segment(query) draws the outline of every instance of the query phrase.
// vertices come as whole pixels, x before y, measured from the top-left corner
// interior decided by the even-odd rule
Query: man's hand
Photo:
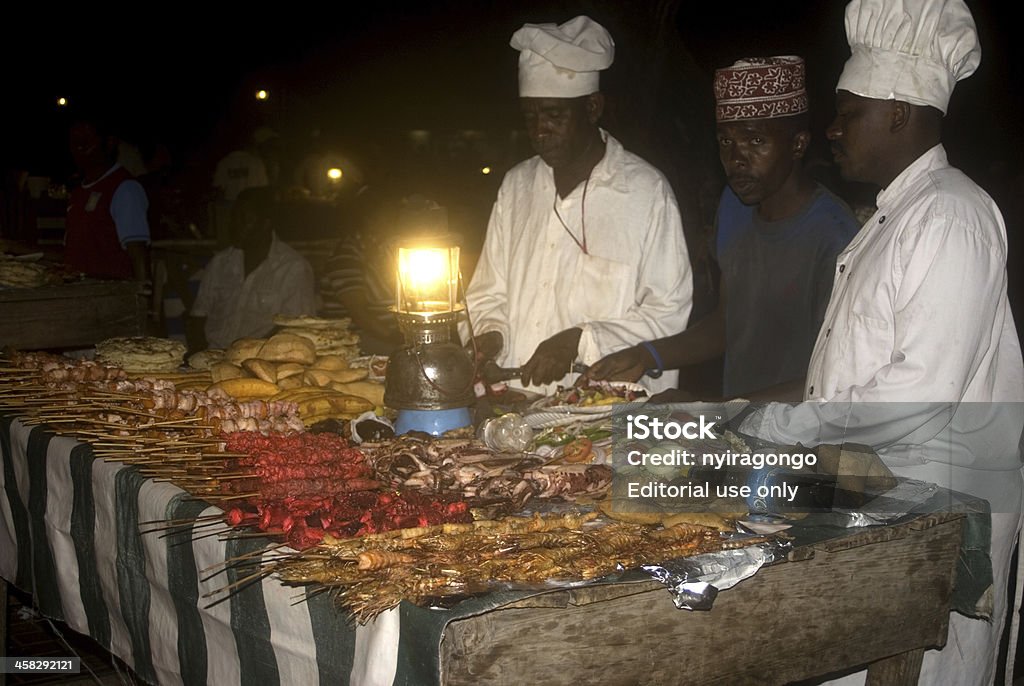
[[[473,350],[475,345],[477,363],[480,362],[494,359],[501,351],[503,347],[503,338],[501,333],[497,331],[491,331],[476,336],[465,345],[466,349]]]
[[[579,342],[582,332],[581,328],[575,327],[561,332],[547,339],[540,344],[530,359],[522,366],[521,381],[524,386],[531,385],[544,385],[560,379],[568,373],[577,355]]]
[[[575,385],[580,386],[588,383],[592,380],[623,381],[634,382],[640,379],[648,369],[652,368],[654,363],[649,354],[641,345],[621,350],[606,356],[588,368],[577,380]]]

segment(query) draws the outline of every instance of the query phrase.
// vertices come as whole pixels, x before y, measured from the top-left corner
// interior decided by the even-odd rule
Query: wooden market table
[[[246,576],[244,568],[216,574],[209,571],[221,562],[262,549],[263,538],[219,538],[201,524],[171,536],[139,533],[139,523],[217,515],[219,509],[194,500],[172,485],[142,478],[134,468],[93,458],[91,447],[0,415],[0,577],[31,593],[41,612],[91,636],[130,665],[143,682],[197,684],[527,684],[780,684],[868,664],[872,684],[915,684],[924,648],[944,645],[964,514],[947,512],[919,515],[894,525],[851,529],[816,543],[795,546],[787,560],[761,569],[752,577],[719,594],[711,611],[677,610],[666,588],[650,580],[599,584],[567,590],[498,592],[465,600],[448,610],[432,610],[405,603],[364,626],[350,624],[326,594],[265,579],[227,597],[216,591]]]
[[[138,284],[128,281],[88,281],[28,289],[0,289],[0,347],[9,346],[24,350],[86,347],[111,337],[144,335],[147,310],[146,299],[138,294]]]
[[[676,610],[661,583],[615,584],[552,592],[511,603],[498,610],[451,622],[440,649],[446,684],[632,684],[781,684],[869,664],[869,684],[917,684],[924,648],[945,645],[955,564],[961,538],[962,514],[944,513],[924,516],[899,525],[850,530],[850,535],[793,549],[786,562],[762,568],[754,576],[719,594],[711,611]]]

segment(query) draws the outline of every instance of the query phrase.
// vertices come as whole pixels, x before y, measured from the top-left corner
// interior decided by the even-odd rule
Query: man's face
[[[849,181],[874,183],[879,184],[879,168],[886,158],[892,123],[894,101],[868,98],[839,90],[836,99],[836,117],[826,131],[826,136],[831,142],[832,154],[843,178]]]
[[[721,123],[716,127],[720,159],[730,187],[745,205],[757,205],[777,193],[792,173],[795,160],[802,156],[804,146],[798,143],[794,126],[790,123],[774,119],[755,119]]]
[[[555,169],[567,166],[580,158],[591,143],[596,118],[592,116],[588,103],[589,95],[577,98],[520,98],[520,105],[529,139],[535,152],[551,167]]]
[[[86,123],[79,123],[74,125],[70,131],[69,138],[70,151],[75,165],[81,170],[90,169],[106,163],[110,156],[112,143],[99,135],[93,125]]]

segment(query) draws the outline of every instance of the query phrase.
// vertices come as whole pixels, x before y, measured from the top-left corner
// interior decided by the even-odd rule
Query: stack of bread
[[[350,367],[346,357],[336,354],[319,354],[315,343],[308,338],[292,333],[282,332],[265,339],[247,338],[236,340],[225,352],[222,360],[211,365],[212,389],[216,388],[236,398],[258,398],[272,400],[293,400],[299,403],[300,413],[306,423],[327,418],[347,418],[383,405],[384,385],[367,379],[368,369]]]
[[[35,263],[0,257],[0,288],[35,288],[60,282],[58,277],[43,265]]]
[[[108,339],[96,344],[96,361],[102,364],[119,367],[130,373],[163,373],[174,372],[183,365],[186,347],[182,342],[172,339],[149,337],[118,337]]]
[[[326,319],[306,316],[294,317],[279,317],[274,318],[275,323],[279,328],[278,333],[288,333],[306,338],[314,344],[318,355],[338,355],[348,360],[359,356],[359,336],[350,330],[351,319]]]

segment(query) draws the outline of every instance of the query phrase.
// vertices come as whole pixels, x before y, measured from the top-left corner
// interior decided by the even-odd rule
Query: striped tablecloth
[[[366,626],[354,626],[327,595],[266,578],[231,595],[204,596],[247,577],[246,570],[235,567],[209,576],[222,562],[265,547],[267,539],[244,537],[222,540],[213,528],[202,528],[202,516],[220,514],[220,509],[192,499],[178,487],[142,478],[135,468],[94,458],[90,446],[0,415],[0,576],[33,595],[41,613],[90,636],[132,666],[138,676],[150,683],[264,686],[320,684],[429,685],[442,683],[444,666],[439,664],[441,639],[449,622],[492,610],[543,591],[497,592],[463,601],[450,610],[429,610],[405,603]],[[968,580],[972,599],[991,582],[991,564],[983,548],[975,565],[962,549],[958,584]],[[172,535],[140,534],[139,523],[197,518],[197,527]],[[794,535],[805,544],[852,534],[850,529],[794,528]],[[987,538],[988,506],[983,511],[968,507],[968,542],[972,524]]]
[[[438,649],[444,627],[451,620],[493,608],[525,594],[496,594],[464,602],[452,611],[427,610],[406,603],[365,626],[353,625],[327,595],[265,579],[215,603],[204,595],[245,577],[245,570],[231,569],[211,577],[207,571],[224,561],[265,546],[263,538],[222,539],[199,527],[172,536],[139,533],[139,522],[182,519],[219,513],[219,509],[191,499],[175,486],[142,478],[135,468],[94,458],[90,446],[0,415],[0,576],[32,594],[42,613],[92,637],[131,666],[147,682],[165,684],[267,685],[274,684],[430,684],[439,682]]]

